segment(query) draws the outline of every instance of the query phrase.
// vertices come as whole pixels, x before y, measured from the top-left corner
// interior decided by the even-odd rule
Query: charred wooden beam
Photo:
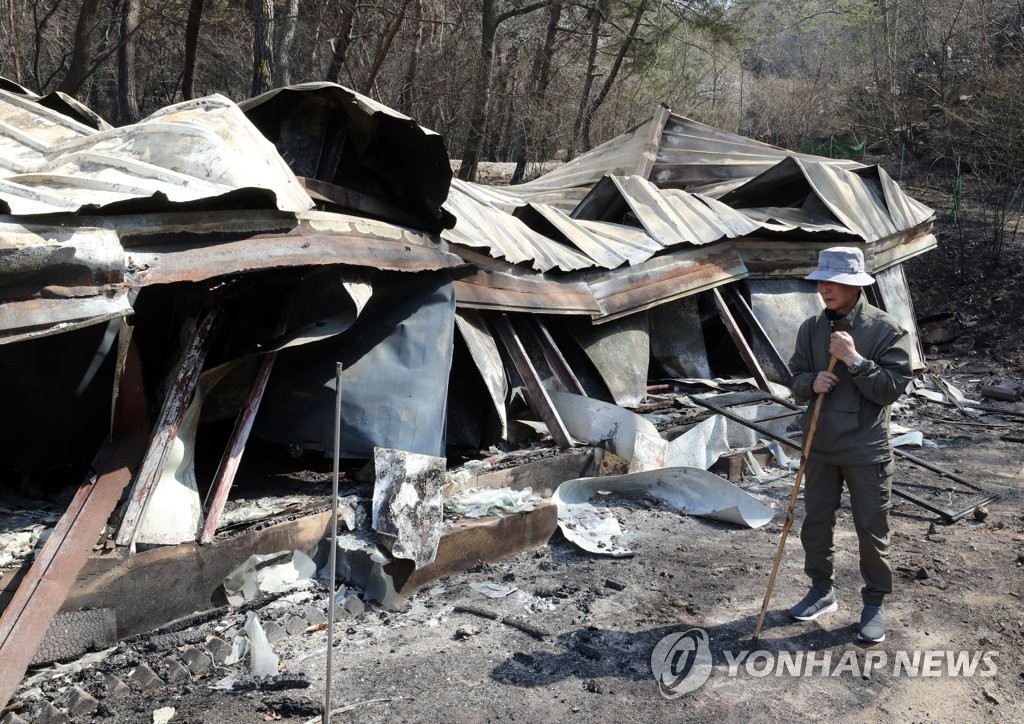
[[[241,462],[242,456],[272,369],[276,360],[276,352],[270,352],[263,356],[248,395],[238,416],[230,438],[219,465],[211,491],[211,502],[199,540],[202,545],[212,541],[232,485]]]
[[[169,377],[170,383],[148,448],[135,478],[116,540],[117,544],[127,546],[132,544],[138,532],[150,498],[160,478],[170,446],[176,438],[189,404],[193,397],[206,354],[208,337],[216,315],[212,312],[208,312],[194,322],[194,330],[182,356]]]

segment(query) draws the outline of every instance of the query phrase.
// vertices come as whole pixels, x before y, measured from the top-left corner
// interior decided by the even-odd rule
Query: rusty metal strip
[[[0,694],[0,708],[4,707],[13,695],[45,635],[53,617],[60,609],[91,552],[97,538],[120,499],[145,449],[149,428],[147,403],[141,387],[141,371],[137,353],[132,344],[125,353],[125,367],[116,401],[115,434],[122,433],[101,449],[92,465],[93,474],[82,485],[57,524],[0,618]]]
[[[766,391],[770,391],[769,381],[734,319],[719,290],[715,288],[711,292],[716,308],[736,347],[760,388]]]
[[[542,319],[532,314],[529,319],[533,322],[536,339],[548,364],[559,380],[568,391],[585,397],[587,396],[581,384],[554,340],[549,330]]]
[[[212,488],[212,501],[200,537],[200,544],[207,544],[213,539],[227,498],[238,468],[272,369],[276,360],[277,352],[270,352],[263,356],[250,390],[237,419],[229,441],[219,465]]]
[[[568,432],[543,385],[508,317],[504,314],[499,314],[494,318],[497,331],[510,355],[515,366],[527,387],[532,405],[537,413],[546,424],[552,437],[559,446],[564,449],[573,446]]]
[[[752,333],[760,338],[768,357],[782,384],[787,384],[792,375],[785,361],[746,300],[736,287],[728,284],[724,289]]]
[[[176,437],[188,406],[193,396],[207,351],[207,342],[216,314],[208,311],[195,321],[195,328],[181,358],[169,377],[170,383],[150,443],[135,479],[116,540],[117,544],[127,546],[132,544],[138,531],[149,500],[162,472],[169,447]]]

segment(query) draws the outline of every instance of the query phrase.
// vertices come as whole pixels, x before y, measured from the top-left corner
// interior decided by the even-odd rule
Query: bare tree
[[[424,29],[424,0],[415,0],[415,6],[416,20],[413,43],[409,55],[409,59],[399,98],[399,110],[407,115],[412,115],[416,95],[415,90],[418,66],[423,43]]]
[[[67,71],[58,89],[63,92],[74,95],[78,93],[82,84],[89,75],[90,48],[92,40],[92,35],[97,23],[97,14],[100,0],[83,0],[74,33],[73,49],[70,63]]]
[[[122,0],[118,55],[118,78],[117,95],[118,121],[123,124],[138,122],[140,116],[137,95],[136,68],[136,32],[139,26],[141,11],[141,0]]]
[[[511,9],[499,14],[497,10],[497,0],[482,0],[480,54],[473,85],[473,103],[469,118],[469,126],[465,142],[459,174],[459,178],[465,180],[475,180],[485,137],[488,115],[496,33],[499,26],[510,18],[526,14],[544,7],[548,4],[546,0]]]
[[[333,41],[333,50],[332,59],[327,74],[327,80],[334,83],[340,83],[342,70],[345,66],[350,48],[356,10],[356,6],[352,0],[344,0],[338,3],[339,13],[337,35]]]
[[[15,11],[16,0],[7,0],[7,10],[10,45],[14,74],[16,82],[22,83],[22,73],[20,57],[18,50],[18,34],[16,22],[16,9]]]
[[[273,79],[273,54],[272,39],[274,35],[273,23],[274,15],[274,5],[273,0],[250,0],[254,32],[251,95],[258,96],[271,88]]]
[[[195,80],[195,73],[199,35],[204,9],[204,0],[190,0],[185,33],[185,47],[184,64],[182,78],[182,97],[187,100],[192,99],[195,94],[194,86]]]
[[[531,82],[529,98],[530,107],[522,120],[522,131],[516,141],[514,156],[516,164],[511,180],[513,184],[523,182],[527,160],[528,144],[533,141],[538,124],[538,116],[542,113],[549,83],[556,36],[563,6],[562,0],[552,0],[548,8],[548,16],[543,40],[538,45],[531,71]]]
[[[284,8],[281,16],[276,47],[276,64],[274,68],[273,81],[276,87],[288,86],[291,82],[291,57],[300,9],[300,0],[285,0]]]
[[[374,59],[363,86],[363,94],[370,95],[378,74],[391,47],[393,41],[404,19],[410,0],[402,0],[399,9],[379,43]]]

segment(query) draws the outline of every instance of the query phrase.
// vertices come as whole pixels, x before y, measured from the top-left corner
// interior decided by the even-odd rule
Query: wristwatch
[[[865,371],[868,365],[868,359],[862,358],[856,362],[847,366],[847,370],[851,376],[856,376]]]

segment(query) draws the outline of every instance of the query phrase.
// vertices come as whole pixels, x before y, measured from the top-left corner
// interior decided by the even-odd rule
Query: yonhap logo
[[[708,636],[704,629],[692,629],[685,632],[676,632],[665,637],[659,641],[651,655],[651,669],[657,681],[661,695],[667,699],[675,699],[702,686],[709,678],[713,665]]]

